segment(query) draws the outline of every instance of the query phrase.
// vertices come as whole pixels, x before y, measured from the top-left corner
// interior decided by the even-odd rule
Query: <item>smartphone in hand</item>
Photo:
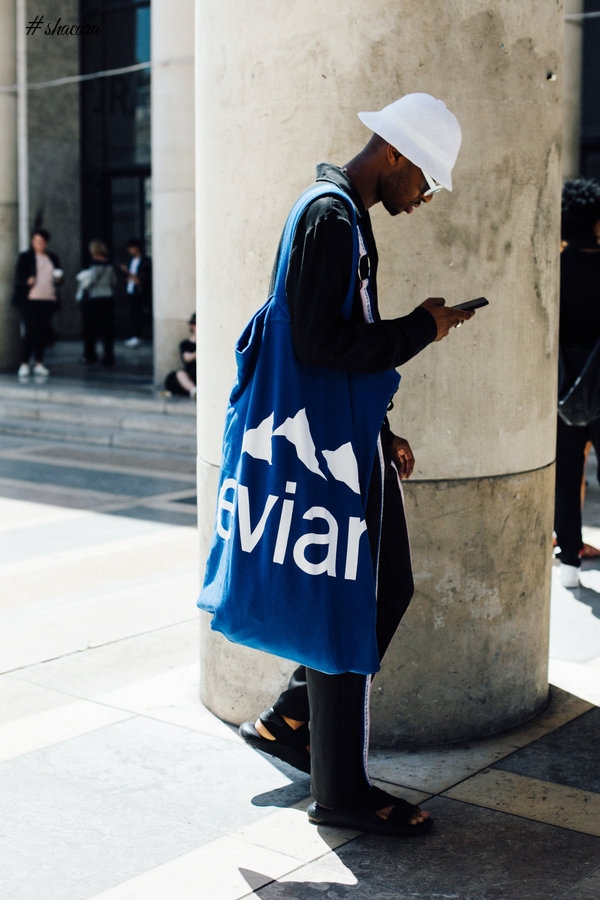
[[[453,309],[466,310],[474,310],[484,306],[489,305],[489,301],[484,297],[480,297],[475,299],[458,304],[452,307]]]

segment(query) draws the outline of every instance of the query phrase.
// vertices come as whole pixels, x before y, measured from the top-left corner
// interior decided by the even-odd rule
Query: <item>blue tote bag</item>
[[[303,210],[317,196],[337,194],[352,208],[354,238],[354,273],[359,259],[356,213],[350,197],[334,185],[319,183],[306,190],[293,207],[284,230],[273,294],[247,325],[236,346],[237,376],[226,415],[215,525],[199,607],[213,614],[211,627],[234,642],[270,652],[326,673],[356,672],[370,675],[379,669],[376,629],[376,592],[375,575],[365,521],[366,499],[380,431],[389,403],[400,381],[395,369],[373,374],[351,373],[300,363],[294,353],[285,288],[285,279],[293,234]],[[349,319],[354,292],[351,284],[342,313]]]

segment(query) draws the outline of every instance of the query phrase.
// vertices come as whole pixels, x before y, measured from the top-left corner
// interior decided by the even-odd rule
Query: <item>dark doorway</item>
[[[113,261],[117,266],[128,263],[127,242],[132,236],[143,240],[146,254],[150,252],[152,227],[151,206],[150,87],[150,2],[143,0],[80,0],[80,21],[97,27],[96,32],[81,36],[81,74],[98,75],[81,83],[81,149],[82,171],[81,203],[82,217],[81,252],[82,266],[88,263],[88,244],[91,239],[102,239],[111,249]],[[116,304],[116,337],[128,337],[129,327],[124,277],[120,285],[121,301]],[[149,309],[145,337],[151,337],[152,313]],[[116,74],[103,74],[124,68],[132,70]]]

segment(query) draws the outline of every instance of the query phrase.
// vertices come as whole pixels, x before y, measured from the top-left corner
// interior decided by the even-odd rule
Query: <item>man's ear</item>
[[[407,159],[388,142],[386,153],[388,164],[393,168],[402,168],[407,163]]]

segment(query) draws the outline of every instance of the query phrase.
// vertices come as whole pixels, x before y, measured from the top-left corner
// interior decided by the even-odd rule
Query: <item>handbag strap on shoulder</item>
[[[286,295],[285,282],[293,239],[298,223],[308,206],[317,198],[329,196],[336,196],[343,200],[350,209],[353,232],[353,250],[352,275],[348,291],[342,309],[342,313],[348,320],[351,314],[355,284],[359,262],[359,235],[356,216],[357,212],[355,204],[349,195],[335,184],[328,182],[317,182],[305,190],[297,199],[287,219],[282,236],[273,293],[275,299],[285,302]]]

